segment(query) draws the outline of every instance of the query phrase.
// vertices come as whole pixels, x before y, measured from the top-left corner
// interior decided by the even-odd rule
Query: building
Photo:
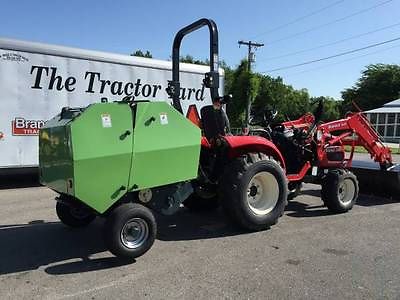
[[[365,112],[372,125],[383,138],[385,142],[391,142],[400,143],[400,99],[398,99],[393,101],[386,103],[383,107],[371,110]]]

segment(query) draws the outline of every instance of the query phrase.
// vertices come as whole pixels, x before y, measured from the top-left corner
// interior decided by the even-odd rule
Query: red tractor
[[[216,25],[212,20],[202,19],[182,29],[175,36],[172,54],[172,77],[167,90],[177,111],[182,112],[179,96],[180,89],[179,74],[179,56],[181,42],[185,35],[204,26],[208,27],[210,34],[210,71],[205,75],[204,84],[209,89],[214,104],[202,108],[200,113],[203,132],[198,178],[191,182],[195,192],[182,202],[189,209],[214,208],[220,203],[229,216],[241,227],[252,230],[260,230],[275,224],[284,211],[288,197],[293,197],[299,192],[302,182],[313,182],[322,184],[322,200],[331,211],[338,213],[346,212],[352,208],[358,196],[359,190],[357,178],[349,169],[351,165],[355,145],[363,145],[381,165],[383,169],[392,166],[390,150],[383,145],[377,134],[362,113],[351,114],[342,120],[321,124],[320,120],[323,110],[323,102],[319,103],[314,115],[306,114],[299,119],[272,126],[273,117],[277,114],[270,111],[264,114],[261,125],[263,129],[252,131],[253,135],[235,136],[229,134],[229,122],[221,107],[230,97],[219,97],[218,48],[218,33]],[[350,155],[346,158],[344,145],[352,146]]]
[[[352,155],[346,159],[344,147],[349,138],[353,138],[353,146],[361,143],[376,154],[376,158],[384,164],[391,163],[390,152],[383,146],[375,146],[380,140],[364,117],[359,113],[342,120],[324,124],[319,123],[323,108],[321,102],[314,115],[308,113],[297,120],[285,122],[272,127],[272,121],[275,114],[271,112],[266,112],[262,121],[263,129],[252,131],[253,135],[235,136],[229,134],[229,122],[221,107],[230,97],[219,97],[218,48],[218,33],[216,25],[212,20],[202,19],[178,31],[174,39],[172,57],[172,81],[169,82],[167,90],[177,111],[182,112],[179,96],[180,89],[179,74],[179,53],[182,40],[185,35],[204,26],[208,27],[210,34],[210,71],[205,75],[204,84],[209,89],[214,104],[202,108],[200,114],[203,132],[198,178],[192,182],[194,193],[186,199],[181,199],[184,205],[190,209],[213,208],[220,204],[230,217],[243,228],[251,230],[260,230],[275,224],[284,211],[288,197],[293,197],[300,189],[302,182],[309,181],[322,184],[322,200],[331,211],[339,213],[349,211],[353,206],[359,191],[357,177],[347,169],[351,165]],[[332,134],[339,131],[343,132],[338,135]]]
[[[345,118],[325,123],[320,122],[323,110],[323,102],[319,102],[318,106],[314,114],[308,113],[295,120],[273,125],[273,120],[276,115],[276,111],[265,111],[262,116],[255,116],[252,121],[252,125],[261,125],[262,128],[251,130],[250,134],[262,136],[274,143],[283,154],[285,159],[287,175],[289,182],[289,198],[296,196],[300,190],[302,182],[309,182],[322,184],[321,197],[326,206],[332,211],[337,213],[346,212],[352,208],[358,196],[359,189],[357,177],[351,171],[355,146],[363,146],[370,154],[372,159],[380,165],[379,173],[373,175],[392,177],[390,170],[393,166],[390,148],[385,146],[378,135],[362,112],[348,114]],[[346,154],[345,145],[350,146],[350,150]],[[396,173],[396,182],[398,186],[398,174]]]
[[[191,182],[194,192],[188,199],[183,198],[183,204],[190,209],[212,208],[220,204],[235,223],[248,230],[263,230],[276,223],[279,217],[283,214],[287,201],[287,182],[285,161],[281,153],[272,141],[256,136],[235,136],[229,135],[229,122],[221,106],[229,97],[219,97],[218,46],[218,33],[216,24],[210,19],[201,19],[178,31],[174,39],[172,55],[172,81],[169,81],[167,91],[172,99],[172,104],[178,112],[183,113],[179,97],[180,92],[179,69],[180,46],[184,36],[204,26],[208,27],[210,34],[210,72],[205,74],[204,84],[210,91],[213,105],[203,107],[200,112],[203,133],[202,137],[198,178]]]

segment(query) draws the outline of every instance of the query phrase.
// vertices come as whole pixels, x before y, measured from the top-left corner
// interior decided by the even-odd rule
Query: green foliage
[[[367,66],[363,72],[361,77],[352,88],[349,88],[342,91],[343,104],[341,108],[341,112],[344,113],[348,111],[354,111],[355,109],[352,104],[353,100],[362,110],[367,110],[380,107],[387,102],[397,99],[400,95],[400,66],[392,64],[373,64]]]
[[[129,55],[133,56],[142,57],[148,58],[152,58],[153,57],[151,53],[147,50],[144,52],[141,50],[137,50],[133,53]]]
[[[296,119],[301,115],[309,111],[309,105],[310,97],[306,89],[296,90],[292,86],[284,84],[281,77],[274,78],[267,76],[262,76],[262,81],[261,88],[254,102],[254,107],[260,110],[264,107],[268,107],[275,108],[278,112],[277,120],[281,121],[289,119]]]
[[[276,121],[281,121],[289,119],[295,119],[310,110],[310,97],[306,89],[296,90],[292,86],[284,84],[282,78],[275,78],[257,73],[249,74],[247,70],[247,60],[243,60],[236,70],[225,70],[225,93],[230,93],[233,97],[232,103],[228,105],[227,110],[231,123],[233,127],[239,127],[244,126],[246,106],[249,91],[252,101],[251,111],[257,113],[263,112],[265,109],[272,108],[276,109],[279,113]],[[333,106],[330,102],[328,105]],[[333,110],[330,107],[329,111]]]
[[[185,55],[187,56],[181,56],[180,58],[180,62],[194,64],[204,65],[208,65],[210,64],[208,59],[204,60],[195,59],[194,57],[190,55]]]
[[[223,61],[220,62],[220,67],[224,69],[225,75],[225,79],[224,94],[232,94],[233,98],[232,103],[227,104],[227,112],[229,116],[232,127],[240,127],[244,126],[247,101],[249,93],[253,102],[251,108],[252,112],[262,112],[269,108],[275,108],[278,112],[277,121],[282,121],[290,119],[295,119],[307,112],[312,111],[315,107],[314,103],[320,100],[324,100],[324,113],[321,120],[325,121],[334,120],[340,118],[340,112],[341,103],[330,97],[311,97],[306,89],[297,90],[291,86],[284,83],[281,77],[274,78],[267,75],[263,75],[259,73],[248,73],[248,62],[244,58],[236,68],[231,68]],[[185,55],[180,58],[180,62],[202,65],[209,65],[210,63],[208,59],[203,60],[197,59],[190,55]],[[138,50],[131,55],[152,58],[151,52]]]
[[[400,65],[375,64],[367,66],[363,72],[361,77],[353,87],[342,92],[343,101],[338,101],[330,97],[311,97],[306,89],[295,90],[292,86],[285,84],[280,77],[275,78],[257,73],[253,74],[248,74],[247,69],[247,61],[245,60],[235,69],[225,69],[226,78],[225,85],[225,93],[231,93],[233,96],[233,102],[228,107],[227,111],[233,127],[240,127],[244,125],[245,115],[245,110],[249,91],[253,99],[252,108],[252,112],[262,112],[267,108],[275,108],[278,112],[277,122],[289,119],[295,119],[307,112],[315,110],[317,101],[323,100],[324,106],[324,111],[322,117],[322,121],[330,121],[340,119],[347,111],[354,110],[352,102],[353,100],[364,110],[380,107],[384,104],[400,97]]]
[[[232,94],[232,102],[227,105],[227,112],[232,127],[242,127],[245,119],[246,103],[247,95],[249,86],[251,86],[249,73],[247,70],[247,61],[243,60],[237,68],[230,74],[229,83],[225,85],[225,94]]]
[[[341,118],[340,109],[342,102],[338,101],[331,97],[319,96],[321,97],[311,97],[310,100],[311,103],[315,104],[315,108],[318,102],[322,100],[324,104],[324,108],[322,116],[322,121],[331,121],[336,120]]]

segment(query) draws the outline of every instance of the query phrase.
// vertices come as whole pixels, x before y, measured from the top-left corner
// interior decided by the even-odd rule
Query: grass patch
[[[368,153],[368,152],[364,147],[360,146],[356,146],[354,152],[357,153]],[[392,154],[400,154],[400,149],[398,148],[390,148],[392,152]],[[346,152],[350,152],[351,150],[351,146],[345,146],[345,150]]]

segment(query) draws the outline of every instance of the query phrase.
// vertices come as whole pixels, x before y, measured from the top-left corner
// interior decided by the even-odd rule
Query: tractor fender
[[[247,153],[254,152],[260,152],[272,157],[280,163],[283,169],[285,169],[285,162],[283,156],[275,144],[268,140],[264,138],[257,136],[224,136],[224,139],[228,145],[228,155],[230,159],[235,158]]]

